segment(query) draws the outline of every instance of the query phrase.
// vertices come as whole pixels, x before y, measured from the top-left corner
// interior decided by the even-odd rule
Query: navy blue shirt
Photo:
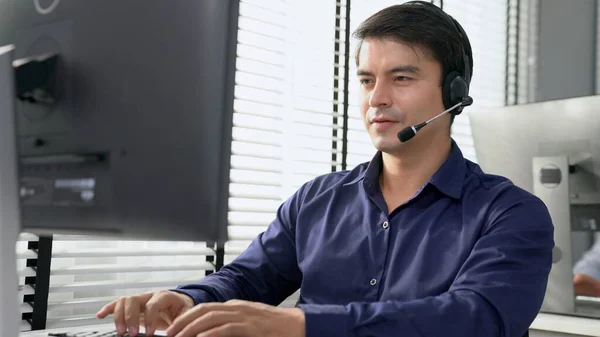
[[[276,217],[267,230],[256,238],[245,252],[218,272],[208,276],[199,283],[181,286],[177,289],[191,296],[196,303],[240,299],[277,305],[300,288],[299,306],[306,314],[306,337],[379,336],[427,337],[452,336],[520,336],[526,331],[541,307],[552,262],[553,226],[547,209],[540,199],[514,185],[507,179],[486,174],[475,164],[465,159],[454,141],[450,155],[439,169],[412,198],[389,214],[378,183],[382,165],[381,152],[370,161],[351,170],[323,175],[305,184],[278,209]]]

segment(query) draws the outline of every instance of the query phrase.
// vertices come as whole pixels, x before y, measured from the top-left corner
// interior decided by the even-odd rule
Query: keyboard
[[[49,333],[47,337],[130,337],[130,335],[126,333],[125,335],[118,335],[115,330],[111,330],[107,331],[97,331],[75,332],[67,332]],[[147,337],[146,334],[140,332],[136,337]],[[167,336],[163,334],[155,333],[154,337]]]

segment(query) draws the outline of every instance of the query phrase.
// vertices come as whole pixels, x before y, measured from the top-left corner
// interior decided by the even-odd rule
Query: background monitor
[[[561,313],[600,316],[600,300],[575,296],[573,284],[573,266],[594,243],[594,233],[600,229],[600,189],[600,96],[583,97],[496,108],[480,108],[469,113],[478,163],[486,173],[501,175],[508,178],[517,185],[541,198],[549,209],[554,225],[555,248],[552,268],[542,311]]]
[[[486,172],[506,176],[519,186],[533,193],[533,181],[532,158],[546,156],[568,156],[580,169],[577,174],[570,175],[574,187],[579,192],[599,192],[600,183],[600,95],[494,108],[479,108],[469,115],[478,163]]]
[[[20,165],[22,230],[35,232],[95,234],[145,239],[211,241],[226,241],[226,232],[234,82],[239,8],[238,0],[173,1],[161,0],[128,1],[112,0],[0,0],[0,45],[15,45],[15,58],[21,60],[58,56],[46,84],[51,90],[51,99],[34,102],[26,97],[17,102],[16,111]],[[37,70],[24,73],[17,81],[17,88],[41,73]]]

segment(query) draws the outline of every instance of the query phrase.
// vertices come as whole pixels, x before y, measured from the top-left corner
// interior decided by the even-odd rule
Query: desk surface
[[[585,336],[600,337],[600,319],[593,319],[560,315],[540,313],[531,325],[531,330],[547,331],[570,334],[575,334]],[[80,327],[56,329],[41,331],[25,332],[20,334],[21,337],[47,337],[48,333],[54,332],[75,331],[109,330],[115,327],[111,324],[99,325]],[[159,331],[155,334],[160,336],[161,332],[166,337],[165,331]]]
[[[600,319],[594,319],[561,315],[540,313],[536,318],[530,328],[530,330],[548,331],[561,333],[600,337]]]

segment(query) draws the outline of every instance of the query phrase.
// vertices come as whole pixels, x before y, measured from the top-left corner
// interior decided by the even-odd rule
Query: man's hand
[[[576,295],[595,296],[600,296],[600,281],[590,276],[583,274],[576,274],[574,277],[574,286]]]
[[[152,336],[156,330],[165,330],[177,317],[193,307],[194,303],[191,297],[186,295],[170,291],[160,291],[158,292],[150,292],[127,297],[123,297],[104,306],[97,314],[97,318],[104,318],[109,315],[113,314],[114,323],[118,334],[123,335],[128,331],[130,336],[134,337],[138,335],[140,325],[144,324],[146,328],[146,335]]]
[[[259,303],[235,300],[224,303],[210,303],[200,304],[177,318],[167,330],[168,336],[187,337],[252,337],[256,336],[269,337],[278,337],[282,336],[295,337],[305,337],[305,319],[304,312],[297,308],[281,308]]]

